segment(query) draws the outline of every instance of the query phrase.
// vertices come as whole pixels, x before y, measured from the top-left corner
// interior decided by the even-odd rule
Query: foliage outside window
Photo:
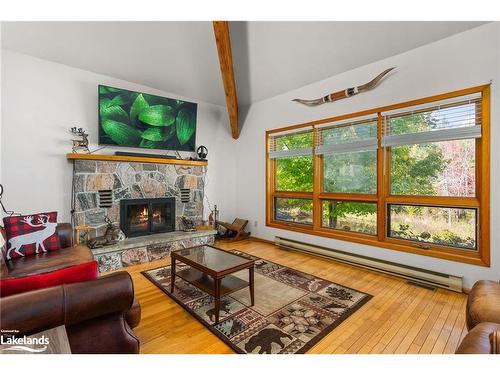
[[[455,247],[474,250],[476,249],[476,209],[468,209],[418,206],[404,205],[390,205],[389,213],[391,226],[390,231],[391,237]]]
[[[468,139],[413,145],[408,145],[393,147],[391,154],[391,193],[395,195],[425,195],[473,197],[475,193],[475,140]]]
[[[300,132],[296,134],[285,135],[278,137],[274,140],[274,151],[284,153],[285,157],[276,158],[276,191],[281,191],[312,192],[313,188],[313,158],[312,154],[313,140],[313,133],[309,131],[307,132]],[[311,152],[306,151],[311,149]]]
[[[313,188],[313,156],[295,156],[297,157],[281,158],[276,160],[276,191],[312,192]]]
[[[488,165],[481,161],[488,157],[489,145],[489,85],[420,100],[411,102],[412,107],[400,104],[375,110],[358,118],[352,115],[305,124],[303,129],[299,126],[282,135],[277,131],[269,131],[268,181],[269,185],[267,224],[319,235],[483,265],[489,262],[488,206],[489,202],[488,181],[483,177],[488,175]]]
[[[377,167],[377,153],[372,149],[367,151],[362,151],[338,154],[325,155],[323,159],[324,191],[335,193],[356,193],[375,194],[377,189],[377,181],[376,177]]]
[[[322,209],[323,221],[322,225],[329,228],[375,235],[377,230],[376,225],[377,221],[376,204],[372,203],[337,201],[329,201],[322,201]]]
[[[311,225],[313,221],[312,214],[313,207],[312,200],[308,199],[280,198],[275,198],[276,215],[276,219],[288,222]]]

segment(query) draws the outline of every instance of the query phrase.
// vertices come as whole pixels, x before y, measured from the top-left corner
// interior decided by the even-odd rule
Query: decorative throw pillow
[[[56,229],[57,225],[57,212],[44,213],[22,216],[7,217],[3,219],[7,237],[6,258],[7,260],[37,253],[51,251],[59,249],[59,240]]]

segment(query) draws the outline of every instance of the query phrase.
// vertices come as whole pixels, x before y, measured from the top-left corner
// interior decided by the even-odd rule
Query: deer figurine
[[[78,136],[82,137],[82,139],[72,139],[73,145],[71,150],[75,153],[80,149],[84,151],[85,152],[89,153],[89,149],[88,147],[89,143],[88,139],[88,135],[81,127],[79,128],[73,127],[70,129],[71,133],[72,133]]]
[[[120,229],[112,223],[112,222],[107,216],[105,220],[107,224],[107,227],[104,235],[90,239],[88,242],[88,246],[92,249],[114,244],[118,242],[118,240]]]
[[[55,233],[57,225],[58,224],[49,222],[49,216],[45,215],[40,215],[38,218],[38,223],[33,223],[33,216],[27,216],[21,221],[27,224],[33,228],[44,228],[34,232],[28,233],[11,238],[7,241],[10,245],[7,251],[7,259],[11,259],[10,255],[12,251],[23,257],[23,255],[19,250],[25,245],[35,244],[35,249],[36,253],[40,253],[40,249],[43,252],[47,252],[44,246],[43,242]]]

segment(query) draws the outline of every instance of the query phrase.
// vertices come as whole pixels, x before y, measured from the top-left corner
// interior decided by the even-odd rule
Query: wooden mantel
[[[98,160],[103,161],[126,162],[146,163],[167,164],[183,165],[198,166],[208,166],[208,161],[184,160],[163,158],[143,157],[125,156],[121,156],[106,154],[89,154],[67,153],[67,160]]]

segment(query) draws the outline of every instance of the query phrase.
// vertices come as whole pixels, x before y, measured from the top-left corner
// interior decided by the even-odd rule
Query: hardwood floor
[[[250,240],[233,243],[218,243],[219,247],[228,249],[235,248],[240,250],[368,293],[374,296],[370,301],[307,352],[311,353],[453,353],[466,332],[465,323],[465,313],[466,295],[439,289],[434,291],[410,285],[402,279],[301,253],[282,250],[271,244]],[[142,307],[142,322],[134,330],[141,340],[141,353],[233,353],[233,351],[188,313],[143,276],[140,272],[171,263],[166,259],[130,267],[124,269],[131,274],[134,281],[136,295]]]

